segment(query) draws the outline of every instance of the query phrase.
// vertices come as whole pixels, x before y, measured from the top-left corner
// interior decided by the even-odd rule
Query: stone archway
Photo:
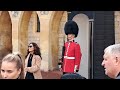
[[[58,36],[59,36],[58,30],[59,32],[59,27],[61,19],[63,15],[64,11],[55,11],[54,13],[53,11],[52,21],[51,19],[50,26],[51,26],[50,29],[51,30],[50,33],[50,47],[51,51],[50,49],[51,59],[52,69],[56,69],[58,64],[58,56],[59,44],[59,40],[58,42],[59,38]]]
[[[37,31],[36,29],[38,28],[36,27],[37,23],[36,20],[37,22],[37,12],[33,11],[26,11],[24,12],[23,13],[20,20],[19,31],[18,38],[19,36],[19,49],[21,54],[23,58],[24,59],[25,59],[25,55],[27,54],[28,45],[30,42],[34,42],[38,44],[39,47],[40,40],[39,39],[40,35]]]
[[[0,60],[6,55],[9,53],[12,53],[12,25],[10,16],[8,11],[2,11],[0,15]]]
[[[20,23],[19,28],[20,26],[18,34],[19,42],[19,49],[21,54],[23,58],[24,59],[27,52],[28,38],[28,26],[29,22],[32,12],[33,11],[27,11],[23,12],[23,15],[21,17]]]

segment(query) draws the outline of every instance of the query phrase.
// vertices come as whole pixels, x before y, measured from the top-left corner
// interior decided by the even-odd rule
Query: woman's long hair
[[[32,44],[34,48],[34,53],[35,55],[39,55],[41,57],[41,61],[42,59],[40,49],[36,43],[32,42],[28,45]],[[30,52],[29,53],[29,48],[27,51],[27,55],[24,57],[26,58]]]

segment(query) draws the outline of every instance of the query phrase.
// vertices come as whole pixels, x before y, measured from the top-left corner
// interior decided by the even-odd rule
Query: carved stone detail
[[[10,11],[12,12],[12,16],[15,17],[17,17],[19,13],[19,11]]]
[[[49,11],[40,11],[40,14],[43,15],[48,15],[49,13]]]

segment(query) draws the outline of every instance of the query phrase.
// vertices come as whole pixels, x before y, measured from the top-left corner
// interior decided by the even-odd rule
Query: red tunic
[[[66,42],[65,45],[65,49],[63,63],[63,67],[62,68],[63,72],[74,73],[74,68],[76,64],[77,66],[77,70],[79,70],[81,58],[82,54],[81,53],[80,45],[78,43],[74,42]]]

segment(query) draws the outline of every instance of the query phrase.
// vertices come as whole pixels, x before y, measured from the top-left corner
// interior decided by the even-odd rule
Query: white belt
[[[75,59],[75,57],[72,57],[64,56],[65,59]]]

